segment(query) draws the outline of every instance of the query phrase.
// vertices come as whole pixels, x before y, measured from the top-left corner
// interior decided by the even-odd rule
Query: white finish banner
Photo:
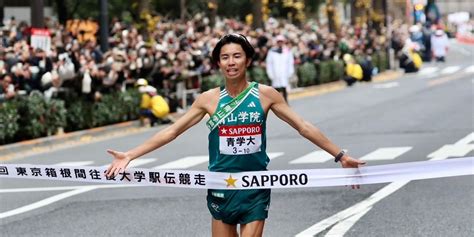
[[[380,165],[346,169],[342,168],[328,169],[281,170],[269,171],[232,173],[180,170],[158,170],[134,168],[129,169],[112,178],[105,177],[106,167],[98,167],[84,166],[80,167],[45,165],[17,164],[0,164],[0,178],[12,178],[53,180],[118,184],[130,184],[139,185],[207,189],[238,189],[291,188],[320,187],[369,184],[437,178],[470,175],[474,175],[474,157],[466,157],[434,161],[425,161]]]

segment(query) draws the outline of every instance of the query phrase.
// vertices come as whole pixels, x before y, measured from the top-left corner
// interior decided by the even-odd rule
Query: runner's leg
[[[263,230],[265,222],[265,220],[257,220],[259,221],[255,221],[245,224],[241,224],[240,233],[241,233],[241,237],[261,237],[263,234]]]
[[[228,224],[225,223],[220,220],[217,220],[213,218],[212,221],[212,236],[215,237],[238,237],[236,225],[232,225]]]

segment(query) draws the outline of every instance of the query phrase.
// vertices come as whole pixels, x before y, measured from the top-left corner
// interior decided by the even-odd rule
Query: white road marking
[[[373,194],[368,198],[344,210],[337,213],[332,216],[325,219],[317,223],[305,230],[297,234],[296,237],[310,236],[314,236],[325,230],[329,228],[335,224],[341,222],[350,217],[359,213],[363,212],[384,198],[393,193],[408,183],[410,181],[400,181],[391,183],[380,190]],[[460,145],[464,145],[472,141],[473,132],[454,144]],[[445,159],[452,156],[447,152],[440,154],[444,156],[436,157],[436,156],[429,160],[440,160]],[[344,233],[340,233],[340,237],[344,235]]]
[[[469,73],[474,73],[474,65],[472,65],[464,69],[464,72]]]
[[[209,158],[209,156],[205,155],[207,156],[190,156],[179,159],[175,161],[169,162],[162,165],[157,166],[151,169],[185,169],[202,164],[208,162]],[[281,152],[276,152],[272,153],[268,153],[269,158],[272,159],[276,158],[283,155],[285,153]]]
[[[44,199],[34,203],[17,208],[6,212],[0,213],[0,219],[20,214],[33,210],[49,205],[53,203],[69,197],[90,191],[95,189],[100,186],[96,185],[91,185],[89,186],[81,186],[71,187],[73,186],[65,187],[59,187],[39,188],[43,191],[57,191],[65,188],[68,189],[74,188],[74,189],[51,197]],[[130,168],[139,166],[156,161],[156,158],[141,158],[143,159],[133,160],[129,165]],[[8,190],[0,190],[0,193],[4,193],[8,192]],[[26,188],[21,191],[27,190]],[[100,187],[106,187],[104,185]],[[39,189],[34,191],[40,191]],[[28,191],[32,191],[31,189]]]
[[[114,188],[135,187],[142,187],[147,185],[133,184],[103,184],[99,185],[94,185],[72,186],[68,186],[46,187],[24,188],[1,189],[0,190],[0,194],[3,193],[14,193],[29,192],[33,192],[54,191],[65,191],[74,189],[93,188],[91,189]]]
[[[445,159],[445,157],[462,157],[464,156],[473,150],[474,150],[474,144],[448,144],[450,145],[445,145],[427,156],[433,160]]]
[[[74,162],[61,162],[54,165],[63,166],[85,166],[90,165],[94,163],[93,161],[78,161]]]
[[[413,148],[411,147],[391,147],[387,148],[379,148],[376,150],[360,158],[360,159],[365,161],[382,160],[391,160],[396,158],[407,152]]]
[[[474,150],[474,144],[472,144],[474,141],[474,132],[470,133],[470,134],[456,142],[456,143],[448,145],[445,145],[437,150],[431,153],[427,156],[431,160],[440,160],[445,159],[449,157],[460,157],[464,156],[473,150]]]
[[[439,68],[437,67],[424,67],[426,68],[422,68],[417,74],[419,75],[423,75],[432,74],[439,70]]]
[[[190,156],[186,157],[173,161],[151,168],[153,169],[186,169],[203,163],[208,162],[209,158],[207,155],[205,156]]]
[[[152,168],[153,169],[185,169],[202,164],[208,162],[209,158],[210,157],[206,155],[204,156],[190,156],[179,159],[178,160],[169,162]],[[268,153],[269,158],[272,159],[276,158],[283,155],[285,153],[281,152],[277,152],[273,153]]]
[[[464,145],[469,144],[474,142],[474,132],[472,132],[472,133],[468,135],[454,144],[458,145]]]
[[[380,84],[375,84],[373,87],[373,88],[378,89],[387,89],[395,87],[398,87],[399,85],[399,83],[397,82],[390,82],[386,83]]]
[[[402,181],[400,182],[394,182],[386,186],[380,190],[373,194],[368,198],[330,217],[325,219],[303,231],[297,234],[296,237],[314,236],[319,233],[325,230],[335,224],[355,214],[360,213],[372,206],[376,203],[405,185],[409,181]]]
[[[450,43],[450,48],[454,49],[453,50],[453,51],[457,51],[457,52],[462,54],[466,56],[470,56],[471,54],[471,50],[467,49],[468,48],[463,47],[456,41],[451,41],[454,43]]]
[[[293,164],[299,164],[318,163],[323,163],[330,160],[334,159],[334,157],[330,154],[323,150],[317,150],[319,151],[314,151],[303,156],[293,160],[288,163]]]
[[[348,218],[332,227],[329,232],[324,236],[328,237],[339,237],[344,235],[359,219],[372,209],[372,207],[370,207]]]
[[[74,186],[52,187],[31,188],[9,189],[0,190],[0,193],[34,192],[45,191],[59,191],[70,190],[70,191],[53,196],[34,203],[17,208],[0,214],[0,219],[27,212],[53,203],[72,196],[89,191],[99,188],[115,188],[144,186],[142,185],[88,185],[86,186]],[[153,168],[156,169],[185,169],[208,161],[208,156],[191,156],[189,157],[185,157],[175,161],[169,162]],[[140,158],[132,161],[128,167],[135,167],[156,161],[156,158]],[[273,159],[284,154],[283,152],[277,152],[273,153],[268,153],[269,158]],[[74,164],[78,166],[84,165],[88,165],[84,162],[78,162]]]
[[[27,205],[8,211],[1,213],[0,214],[0,219],[20,214],[40,208],[49,205],[53,203],[69,197],[76,195],[93,190],[94,189],[96,188],[93,187],[84,187],[86,188],[81,188],[62,193],[39,201],[31,204]]]
[[[151,163],[157,160],[156,158],[141,158],[133,160],[129,163],[128,168],[131,168],[141,166],[146,164]]]
[[[272,153],[267,153],[268,156],[270,160],[274,160],[273,159],[281,156],[284,155],[284,152],[274,152]]]
[[[154,162],[158,159],[154,158],[139,158],[131,161],[127,167],[127,168],[131,168],[141,166],[150,163]],[[110,165],[110,163],[109,163],[105,165],[100,166],[102,167],[106,167],[107,169]]]
[[[95,185],[90,186],[78,187],[73,190],[68,191],[48,198],[39,201],[34,203],[17,208],[6,212],[0,213],[0,219],[20,214],[33,210],[37,209],[69,197],[90,191],[95,189],[99,186]],[[153,158],[141,158],[143,159],[134,160],[130,163],[128,167],[135,167],[149,163],[153,162],[157,159]],[[46,191],[46,189],[41,187],[42,191]],[[60,187],[56,187],[56,190],[60,190]],[[50,190],[53,190],[55,187],[51,187]],[[172,162],[168,163],[169,167]],[[115,185],[108,185],[111,186],[117,186]],[[69,189],[72,187],[66,187]],[[100,187],[105,187],[105,185]]]
[[[441,71],[441,74],[450,74],[456,72],[462,68],[459,66],[449,66],[445,68]]]

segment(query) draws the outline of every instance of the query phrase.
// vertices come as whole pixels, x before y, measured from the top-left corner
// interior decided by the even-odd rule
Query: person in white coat
[[[269,50],[266,59],[266,72],[272,83],[272,87],[273,87],[282,94],[287,103],[287,88],[289,84],[289,80],[295,71],[294,64],[294,57],[290,49],[285,46],[286,38],[282,35],[278,35],[275,40],[276,40],[276,46]]]
[[[433,56],[436,60],[438,62],[445,62],[445,57],[447,53],[448,49],[449,41],[447,36],[444,32],[443,30],[439,29],[437,30],[436,30],[434,35],[431,36],[431,45]]]

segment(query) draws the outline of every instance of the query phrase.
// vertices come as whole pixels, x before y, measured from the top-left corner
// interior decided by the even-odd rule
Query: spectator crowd
[[[330,33],[328,26],[309,21],[303,25],[297,26],[286,21],[272,18],[265,22],[264,28],[253,29],[243,22],[233,19],[217,19],[215,26],[211,28],[209,19],[202,15],[197,15],[192,19],[183,23],[177,20],[160,20],[153,29],[145,36],[132,24],[127,24],[115,18],[110,22],[109,39],[110,50],[102,52],[95,37],[81,37],[80,33],[72,32],[62,25],[50,19],[44,20],[51,35],[51,48],[47,50],[31,47],[29,42],[30,28],[25,22],[17,22],[14,18],[7,20],[1,32],[2,36],[0,51],[0,100],[4,101],[19,95],[28,94],[35,89],[42,92],[47,99],[67,93],[92,101],[100,100],[101,96],[112,91],[123,91],[129,87],[133,87],[138,79],[145,78],[150,85],[158,89],[158,93],[170,99],[176,91],[178,82],[185,81],[186,88],[199,88],[199,78],[214,74],[217,69],[211,62],[210,53],[219,38],[228,33],[240,33],[247,36],[256,49],[253,67],[265,68],[265,60],[268,52],[276,43],[276,36],[284,35],[286,39],[286,47],[290,49],[294,57],[294,65],[301,65],[305,63],[329,60],[342,60],[344,55],[348,54],[352,57],[362,59],[362,67],[370,65],[371,55],[381,51],[386,52],[390,44],[401,53],[408,39],[413,38],[407,25],[394,25],[391,42],[387,37],[386,27],[377,31],[366,26],[356,27],[346,24],[341,26],[338,34]]]

